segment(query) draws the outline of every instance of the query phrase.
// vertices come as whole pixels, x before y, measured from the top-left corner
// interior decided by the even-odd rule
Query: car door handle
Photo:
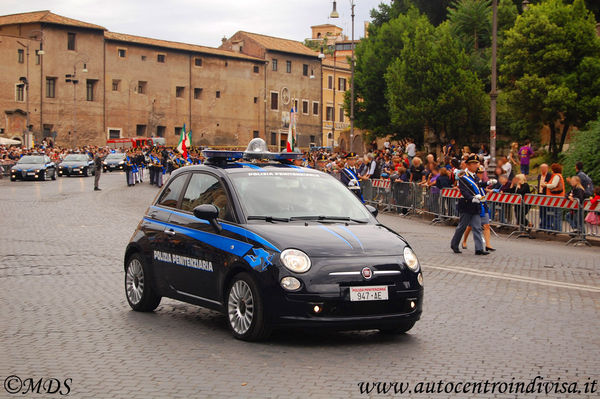
[[[165,233],[172,236],[176,234],[176,232],[172,229],[167,229],[169,230],[165,230]]]

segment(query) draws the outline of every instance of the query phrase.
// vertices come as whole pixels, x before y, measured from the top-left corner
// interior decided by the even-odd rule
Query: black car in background
[[[10,169],[10,177],[11,181],[22,180],[45,180],[48,178],[55,180],[57,176],[57,170],[56,165],[47,155],[25,155]]]
[[[224,312],[234,337],[249,341],[265,339],[275,327],[315,327],[342,330],[378,329],[389,334],[409,331],[422,314],[423,278],[418,259],[405,239],[377,221],[375,208],[366,206],[345,186],[328,174],[287,164],[287,159],[297,155],[288,153],[271,154],[262,143],[263,154],[221,151],[205,151],[208,161],[206,165],[184,167],[175,171],[141,220],[126,249],[124,260],[126,299],[135,311],[154,311],[163,296]],[[249,162],[231,161],[246,155],[250,157],[273,157],[285,162],[259,161]]]
[[[103,171],[123,170],[126,163],[126,154],[117,152],[111,153],[107,155],[103,162]]]
[[[95,174],[95,169],[93,163],[93,159],[87,154],[68,154],[58,166],[58,176],[90,176]]]

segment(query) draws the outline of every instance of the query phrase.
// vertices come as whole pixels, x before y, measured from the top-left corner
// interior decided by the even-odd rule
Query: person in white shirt
[[[416,146],[413,139],[411,139],[413,138],[409,139],[409,143],[406,148],[406,150],[409,160],[409,161],[412,166],[412,161],[413,159],[416,155]]]

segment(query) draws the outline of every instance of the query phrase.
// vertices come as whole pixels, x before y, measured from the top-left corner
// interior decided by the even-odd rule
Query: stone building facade
[[[103,27],[53,14],[49,10],[29,13],[0,16],[0,68],[3,78],[0,82],[0,137],[22,138],[28,122],[37,143],[44,137],[52,137],[59,144],[72,146],[86,144],[104,145],[109,138],[142,136],[151,137],[165,137],[168,145],[177,144],[182,124],[192,131],[193,145],[222,146],[244,146],[252,137],[262,137],[270,144],[276,146],[287,140],[290,105],[297,102],[298,116],[298,145],[306,148],[310,143],[321,144],[321,69],[318,54],[298,42],[239,31],[219,49],[110,32]]]
[[[305,148],[313,144],[317,146],[322,145],[322,89],[321,62],[317,53],[305,46],[300,42],[252,33],[239,31],[230,38],[224,40],[221,49],[258,58],[266,62],[265,68],[266,120],[267,143],[277,148],[284,148],[287,140],[290,111],[295,103],[297,111],[297,140],[298,146]]]

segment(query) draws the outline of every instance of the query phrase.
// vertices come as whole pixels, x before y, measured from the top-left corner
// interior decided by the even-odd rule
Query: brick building
[[[266,62],[265,82],[266,96],[266,128],[269,145],[284,147],[287,140],[290,113],[293,103],[298,111],[297,128],[297,142],[300,147],[307,147],[313,143],[319,147],[322,142],[322,89],[321,62],[316,52],[305,46],[300,42],[252,33],[240,31],[228,39],[224,39],[221,48],[239,54],[256,57]]]
[[[56,142],[63,145],[104,144],[110,137],[163,136],[171,146],[179,140],[179,129],[183,124],[192,129],[193,145],[244,145],[253,137],[262,137],[274,145],[286,141],[290,104],[297,101],[299,146],[308,146],[312,141],[320,145],[321,117],[321,79],[318,55],[298,42],[242,32],[236,34],[219,49],[110,32],[104,27],[60,16],[47,11],[0,16],[0,66],[3,78],[0,82],[0,137],[22,138],[28,118],[31,131],[38,142],[44,137],[55,137]]]

